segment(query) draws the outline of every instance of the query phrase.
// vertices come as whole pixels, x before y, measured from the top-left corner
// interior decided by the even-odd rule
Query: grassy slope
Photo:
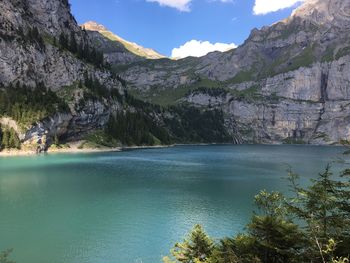
[[[145,48],[140,46],[136,44],[125,40],[109,31],[101,31],[98,33],[100,33],[107,38],[113,41],[117,41],[124,45],[124,47],[130,51],[131,52],[139,56],[144,57],[150,59],[158,59],[166,57],[162,55],[151,49]]]

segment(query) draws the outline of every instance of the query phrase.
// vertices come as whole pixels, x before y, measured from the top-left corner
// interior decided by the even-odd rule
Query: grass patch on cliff
[[[300,68],[301,67],[305,67],[309,66],[315,61],[314,52],[314,45],[313,45],[305,48],[298,56],[294,57],[288,62],[288,66],[279,72],[277,73],[285,73],[287,72],[296,70]]]
[[[220,82],[204,78],[198,78],[197,81],[189,85],[183,85],[176,87],[170,88],[166,88],[155,86],[151,88],[147,92],[141,93],[135,89],[130,91],[132,95],[138,98],[146,101],[150,103],[159,105],[164,106],[172,106],[178,104],[181,99],[185,97],[192,92],[202,88],[203,89],[215,89],[220,87]]]
[[[137,90],[132,90],[130,91],[132,95],[140,99],[147,101],[147,102],[159,105],[164,106],[174,105],[177,104],[178,100],[182,98],[186,95],[189,90],[189,87],[183,86],[182,86],[175,88],[163,88],[156,86],[151,88],[147,92],[143,93],[141,93]]]
[[[327,48],[321,59],[321,62],[329,62],[334,60],[334,47],[329,46],[328,48],[327,46]]]
[[[187,95],[196,94],[205,94],[211,97],[218,97],[227,95],[228,92],[229,91],[223,88],[213,88],[199,87],[199,88],[192,90],[190,90],[187,94]]]
[[[74,102],[75,98],[75,92],[79,91],[79,84],[77,83],[75,83],[69,86],[65,86],[60,89],[57,93],[57,95],[65,101],[68,102]],[[83,90],[80,91],[83,92]]]
[[[350,46],[343,48],[338,51],[335,57],[336,57],[336,60],[340,59],[342,57],[350,54]]]
[[[296,70],[302,67],[306,67],[312,65],[316,60],[314,53],[315,49],[315,45],[310,45],[312,46],[305,47],[300,53],[293,57],[292,52],[293,46],[288,50],[284,51],[284,54],[282,54],[275,60],[271,63],[265,66],[261,71],[259,75],[259,79],[276,76],[276,75]]]
[[[319,132],[321,133],[316,133],[313,137],[314,141],[315,140],[319,139],[324,141],[327,142],[331,141],[328,135],[329,134],[327,134],[323,132]]]
[[[226,81],[225,84],[237,84],[249,81],[253,81],[255,79],[254,74],[254,69],[247,71],[241,71],[236,74],[233,78]]]
[[[262,99],[263,98],[259,92],[259,87],[257,86],[253,86],[247,89],[241,90],[233,89],[235,90],[229,90],[230,94],[232,95],[235,100],[251,102],[254,102]]]

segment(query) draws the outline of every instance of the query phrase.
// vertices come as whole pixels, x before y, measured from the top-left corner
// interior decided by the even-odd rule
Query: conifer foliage
[[[186,239],[181,243],[176,243],[174,247],[171,252],[173,256],[178,262],[189,263],[201,262],[205,262],[209,259],[213,252],[214,248],[214,243],[212,239],[205,233],[201,225],[196,225],[190,233],[187,239]],[[166,257],[162,260],[167,263],[170,263],[171,261],[169,257]]]
[[[26,37],[27,40],[38,45],[41,49],[45,49],[45,44],[43,39],[39,32],[38,28],[34,26],[34,27],[28,29],[28,31]]]
[[[74,54],[79,58],[100,68],[104,67],[104,57],[103,52],[98,51],[94,47],[90,47],[88,40],[81,40],[79,44],[75,36],[75,34],[73,31],[69,34],[67,34],[63,32],[59,35],[58,43],[60,48],[64,50],[67,50]]]
[[[9,149],[20,149],[21,145],[21,143],[16,132],[13,128],[7,129],[9,128],[3,129],[0,126],[0,150]]]
[[[108,134],[125,145],[145,145],[166,144],[170,144],[170,139],[168,133],[164,128],[160,127],[145,114],[139,111],[133,112],[128,111],[124,112],[120,112],[115,115],[111,117],[106,129],[107,134]]]
[[[8,250],[1,252],[0,253],[0,263],[16,263],[8,258],[10,257],[10,256],[13,251],[12,249],[8,249]]]
[[[5,87],[0,85],[0,116],[7,116],[26,126],[30,125],[35,122],[59,112],[68,112],[69,108],[67,104],[52,91],[45,87],[44,83],[39,83],[34,87],[30,87],[17,83],[15,86],[11,85]]]
[[[198,225],[190,235],[190,238],[183,243],[176,244],[172,251],[175,261],[171,261],[168,257],[164,258],[164,262],[178,262],[193,263],[197,262],[218,263],[321,263],[349,263],[350,249],[350,171],[346,170],[335,179],[328,165],[324,172],[320,173],[310,186],[305,188],[300,187],[298,183],[298,175],[290,171],[288,176],[293,195],[288,198],[277,192],[270,192],[262,191],[255,198],[255,202],[260,212],[255,213],[247,227],[247,232],[231,238],[224,238],[215,244],[206,240],[206,235]],[[206,255],[201,258],[197,255]],[[198,236],[202,238],[192,238]]]

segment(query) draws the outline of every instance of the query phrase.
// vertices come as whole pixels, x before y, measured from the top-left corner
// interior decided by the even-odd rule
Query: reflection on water
[[[22,157],[0,158],[0,249],[15,248],[14,258],[18,263],[59,262],[123,262],[140,262],[149,263],[160,262],[161,256],[166,255],[174,242],[180,240],[195,223],[203,224],[211,236],[216,237],[235,234],[242,231],[253,210],[252,199],[260,189],[287,191],[286,182],[282,179],[288,164],[303,176],[304,184],[329,162],[341,156],[343,149],[335,147],[287,146],[182,146],[166,149],[150,149],[113,153],[46,155],[34,157]],[[334,164],[336,170],[341,168],[341,164]]]

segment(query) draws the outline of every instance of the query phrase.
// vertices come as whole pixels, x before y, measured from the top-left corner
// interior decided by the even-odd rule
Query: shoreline
[[[235,145],[237,144],[223,143],[202,143],[194,144],[196,143],[186,144],[159,145],[151,146],[123,146],[111,148],[105,147],[107,148],[87,148],[79,149],[78,145],[81,145],[76,142],[69,144],[69,147],[61,148],[53,148],[41,153],[36,153],[36,151],[30,150],[15,150],[15,149],[0,151],[0,157],[32,156],[39,156],[43,154],[80,154],[99,153],[118,152],[145,149],[169,148],[179,146],[204,146],[227,145]],[[315,146],[338,147],[347,147],[342,145],[319,145],[317,144],[313,145],[307,144],[303,145],[295,144],[260,144],[260,145],[265,146],[291,145],[296,146]],[[245,145],[259,145],[259,144],[242,144]]]
[[[34,151],[18,150],[9,150],[0,152],[0,157],[5,157],[26,156],[38,156],[44,154],[57,154],[70,153],[74,154],[83,153],[87,153],[108,152],[118,152],[122,151],[122,150],[119,146],[118,148],[94,149],[71,149],[67,148],[63,149],[52,149],[44,152],[38,153]]]
[[[81,154],[98,153],[119,152],[131,150],[145,149],[164,148],[174,147],[176,145],[166,145],[144,146],[125,146],[110,148],[89,148],[79,149],[76,145],[76,143],[69,145],[71,147],[61,148],[53,148],[48,150],[44,152],[38,153],[32,150],[18,150],[14,149],[1,151],[0,154],[0,158],[3,157],[29,156],[39,156],[45,154]]]

